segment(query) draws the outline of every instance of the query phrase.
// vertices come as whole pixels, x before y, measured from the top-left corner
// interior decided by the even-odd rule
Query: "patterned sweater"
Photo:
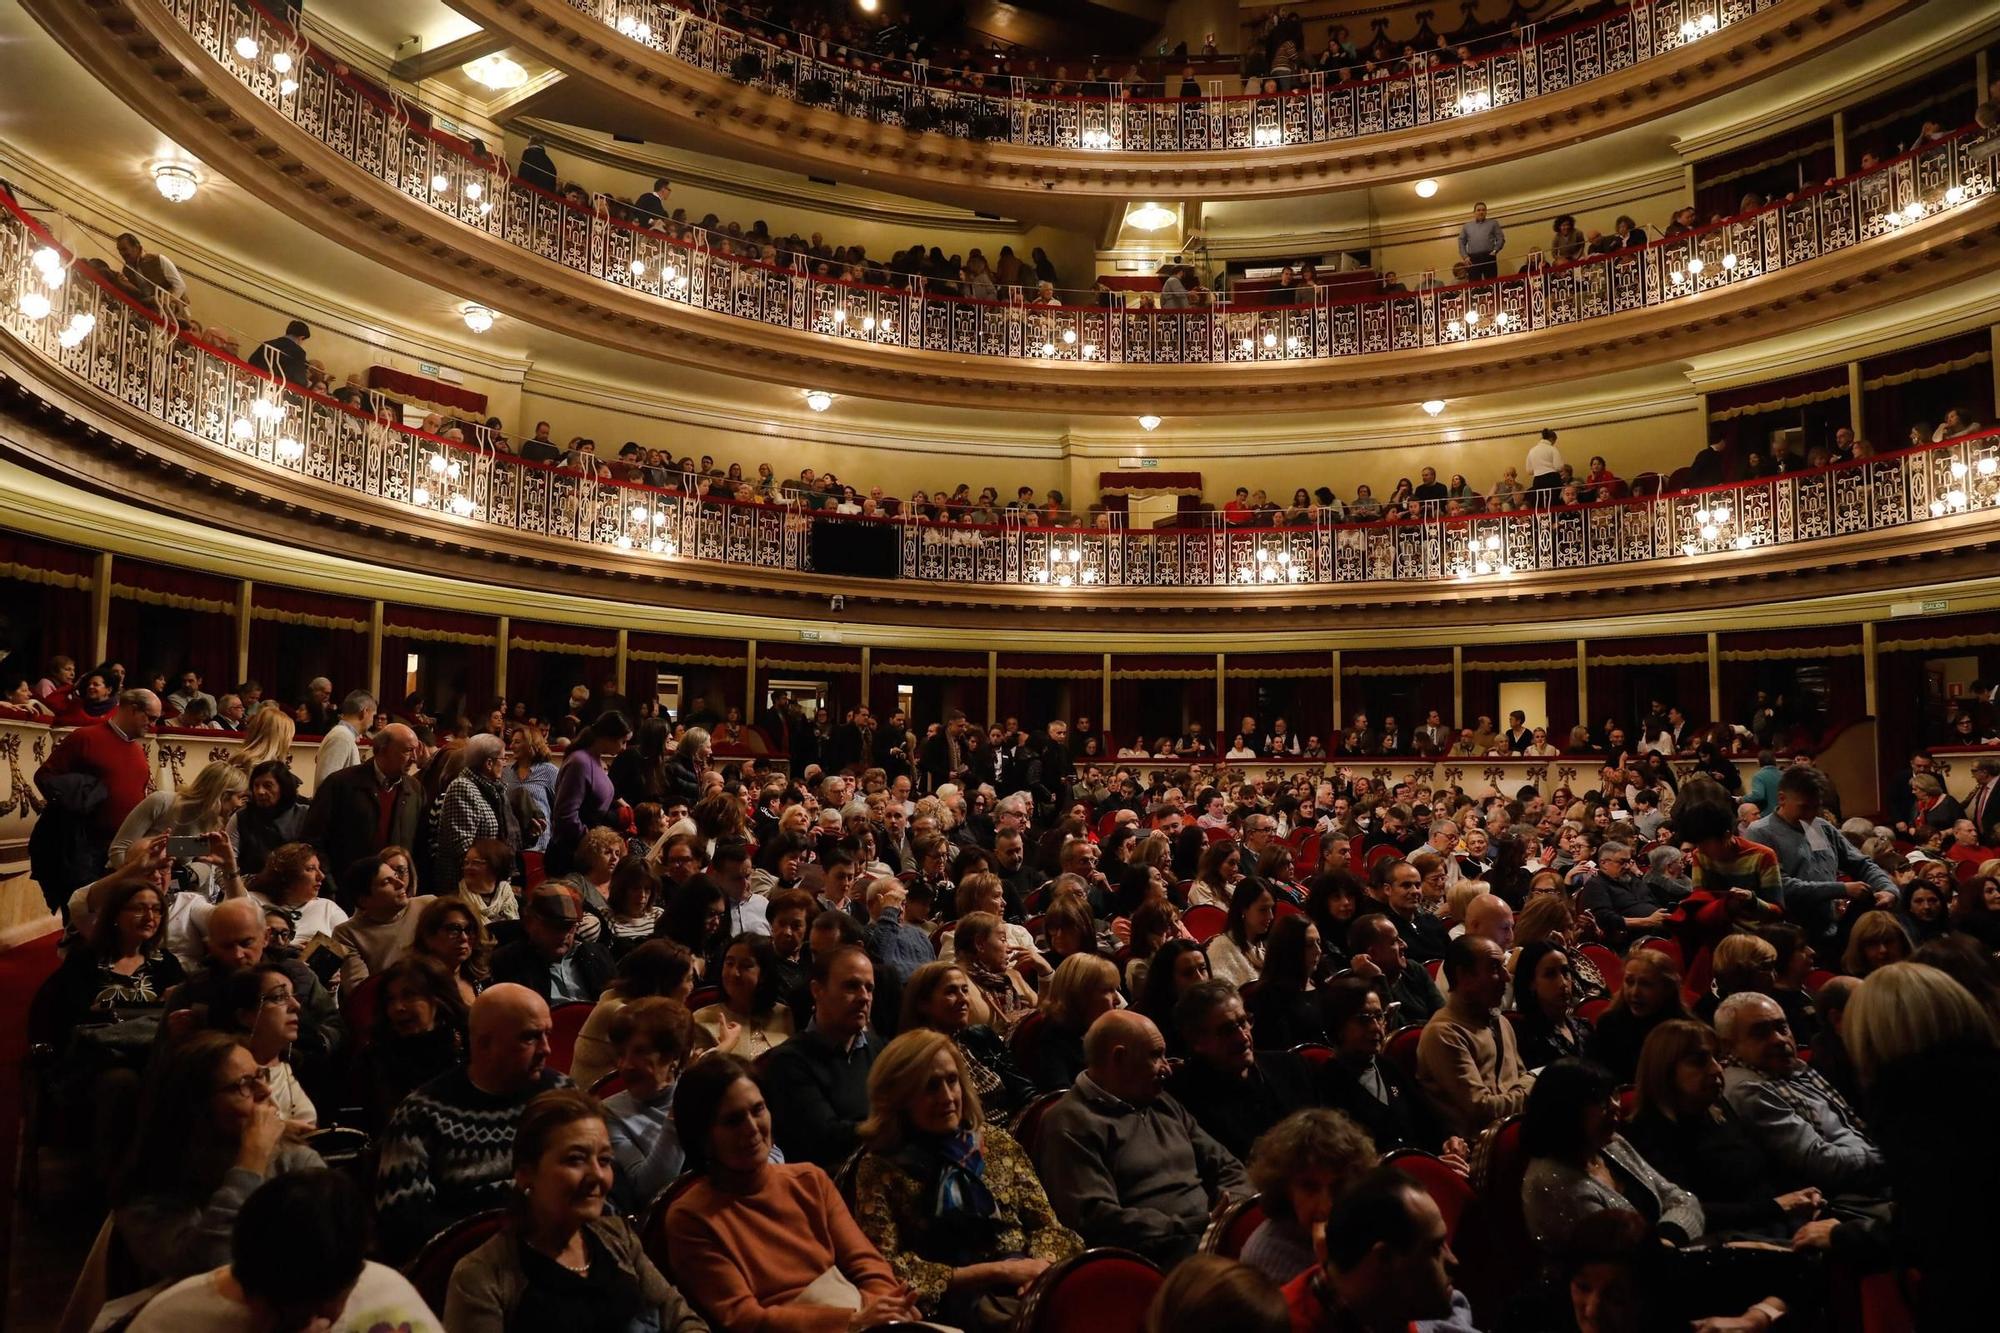
[[[380,1144],[375,1201],[384,1253],[399,1263],[409,1260],[433,1235],[456,1221],[501,1204],[511,1177],[514,1133],[527,1103],[541,1091],[574,1086],[568,1076],[546,1067],[535,1084],[517,1095],[497,1096],[478,1089],[463,1066],[442,1075],[412,1092],[393,1112]]]

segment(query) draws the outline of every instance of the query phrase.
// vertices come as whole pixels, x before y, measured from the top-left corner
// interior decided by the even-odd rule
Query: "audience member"
[[[1782,1186],[1817,1188],[1827,1195],[1881,1195],[1885,1172],[1879,1149],[1867,1135],[1859,1115],[1820,1073],[1799,1060],[1783,1011],[1768,996],[1746,992],[1725,999],[1717,1008],[1716,1029],[1727,1050],[1724,1062],[1724,1095],[1752,1138],[1769,1159]]]
[[[1535,1079],[1521,1063],[1512,1027],[1498,1016],[1508,982],[1502,952],[1491,940],[1463,935],[1448,946],[1443,967],[1452,992],[1444,1007],[1427,1022],[1418,1049],[1418,1083],[1449,1132],[1472,1135],[1523,1108]]]
[[[1339,1111],[1309,1107],[1292,1113],[1258,1137],[1247,1160],[1247,1173],[1260,1198],[1265,1217],[1242,1247],[1241,1260],[1276,1283],[1284,1284],[1316,1265],[1314,1235],[1326,1222],[1332,1203],[1349,1185],[1377,1163],[1376,1149],[1365,1132]]]
[[[858,1146],[858,1128],[869,1112],[867,1081],[882,1040],[868,1027],[875,994],[874,966],[863,948],[844,944],[824,952],[815,950],[810,987],[812,1018],[806,1029],[773,1050],[765,1061],[765,1079],[772,1094],[772,1115],[787,1162],[812,1163],[830,1170],[840,1165]]]
[[[1219,978],[1193,987],[1177,1001],[1174,1016],[1189,1055],[1169,1082],[1169,1090],[1202,1129],[1239,1161],[1246,1160],[1256,1139],[1288,1114],[1315,1101],[1310,1073],[1300,1056],[1280,1051],[1257,1052],[1252,1048],[1252,1028],[1237,988]]]

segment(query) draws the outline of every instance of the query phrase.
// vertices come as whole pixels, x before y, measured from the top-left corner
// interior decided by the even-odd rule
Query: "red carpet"
[[[22,1103],[22,1073],[28,1051],[27,1012],[35,992],[58,965],[57,943],[60,933],[53,931],[0,950],[0,1015],[6,1015],[0,1022],[0,1162],[5,1162],[8,1200],[14,1200],[19,1157]],[[12,1232],[15,1209],[11,1204],[0,1212],[0,1274],[8,1273],[14,1239]],[[0,1325],[5,1323],[5,1307],[0,1305]]]

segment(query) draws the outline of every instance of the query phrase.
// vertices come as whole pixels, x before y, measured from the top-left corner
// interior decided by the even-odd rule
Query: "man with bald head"
[[[1231,1199],[1250,1192],[1240,1161],[1208,1135],[1165,1089],[1169,1068],[1164,1040],[1150,1019],[1129,1010],[1114,1010],[1099,1017],[1084,1035],[1085,1069],[1066,1096],[1046,1113],[1030,1147],[1051,1203],[1059,1218],[1093,1246],[1115,1245],[1133,1249],[1166,1266],[1192,1253],[1212,1215]]]
[[[284,969],[300,1005],[299,1032],[293,1047],[293,1065],[302,1082],[315,1085],[342,1044],[346,1033],[336,1000],[309,966],[295,958],[266,957],[265,907],[253,897],[230,898],[207,909],[200,925],[201,964],[183,984],[168,993],[163,1006],[168,1019],[162,1026],[162,1038],[170,1041],[207,1026],[207,1015],[229,976],[265,961]]]
[[[1727,996],[1716,1009],[1715,1025],[1724,1049],[1724,1096],[1786,1190],[1815,1186],[1828,1195],[1874,1195],[1885,1191],[1886,1165],[1855,1109],[1819,1072],[1799,1059],[1785,1011],[1770,997],[1749,991]]]
[[[383,1253],[397,1264],[408,1260],[431,1236],[461,1219],[504,1203],[513,1172],[511,1156],[515,1131],[528,1102],[543,1090],[573,1086],[567,1076],[547,1065],[551,1020],[547,1003],[526,987],[501,982],[479,994],[469,1013],[469,1061],[417,1088],[396,1108],[382,1136],[376,1178],[376,1205]]]
[[[425,798],[419,780],[407,770],[418,745],[415,733],[407,725],[392,723],[375,732],[369,760],[331,774],[315,789],[301,837],[314,847],[327,874],[335,878],[352,902],[368,886],[347,883],[344,877],[357,863],[391,845],[414,849]],[[413,897],[419,886],[411,885],[406,887]]]

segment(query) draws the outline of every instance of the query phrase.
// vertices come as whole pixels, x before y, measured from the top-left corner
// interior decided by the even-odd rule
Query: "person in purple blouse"
[[[561,766],[556,783],[552,817],[552,831],[547,851],[546,870],[551,877],[566,874],[572,867],[574,851],[590,827],[616,825],[617,800],[609,774],[609,763],[625,748],[632,729],[622,714],[607,711],[577,735]]]

